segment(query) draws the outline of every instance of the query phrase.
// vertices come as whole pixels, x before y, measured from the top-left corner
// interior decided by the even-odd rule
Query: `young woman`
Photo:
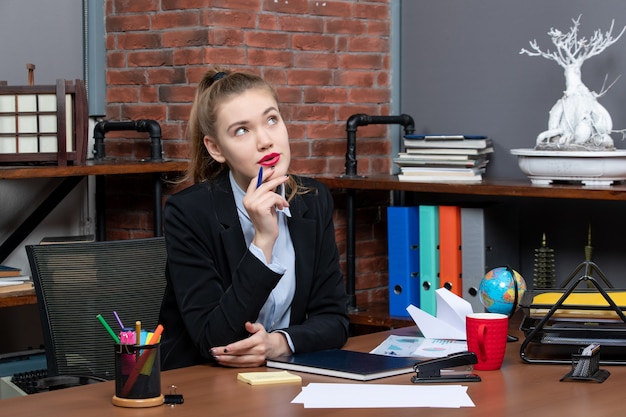
[[[206,73],[198,88],[191,112],[188,129],[191,142],[192,157],[188,176],[195,184],[170,197],[165,205],[164,218],[168,256],[167,285],[159,319],[165,328],[161,345],[162,369],[171,369],[214,360],[224,366],[243,367],[262,366],[267,359],[292,353],[342,347],[348,336],[347,300],[334,234],[332,197],[327,188],[314,180],[289,174],[291,156],[287,129],[279,111],[276,92],[262,79],[252,74],[212,70]]]

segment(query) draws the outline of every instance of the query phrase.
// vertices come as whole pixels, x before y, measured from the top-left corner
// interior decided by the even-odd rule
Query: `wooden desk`
[[[168,386],[177,385],[177,392],[184,395],[185,403],[177,407],[162,406],[145,409],[126,409],[113,406],[110,401],[114,391],[114,382],[108,382],[8,399],[0,401],[1,415],[26,417],[53,416],[149,416],[194,417],[205,415],[215,417],[268,416],[315,417],[358,417],[391,416],[396,417],[426,415],[430,417],[445,416],[498,416],[519,417],[556,415],[573,416],[618,416],[623,412],[622,394],[626,367],[602,367],[612,373],[604,383],[586,382],[559,382],[560,378],[571,369],[569,365],[532,365],[523,363],[519,356],[520,341],[508,345],[506,358],[502,369],[497,371],[474,371],[482,377],[482,383],[468,383],[468,392],[477,407],[454,409],[425,409],[403,408],[373,409],[304,409],[301,404],[290,404],[302,388],[299,384],[282,384],[270,386],[250,386],[236,380],[236,376],[242,369],[200,366],[162,372],[162,391],[167,394]],[[417,330],[413,327],[365,335],[351,338],[346,345],[347,349],[367,351],[373,348],[389,334],[414,335]],[[312,375],[301,373],[304,386],[313,382],[351,383],[355,381]],[[366,383],[410,384],[411,373],[400,376],[376,380]]]

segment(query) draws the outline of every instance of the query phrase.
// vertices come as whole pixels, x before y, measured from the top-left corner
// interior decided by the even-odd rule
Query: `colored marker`
[[[119,316],[116,311],[113,311],[113,314],[121,329],[124,329],[124,326]]]
[[[136,345],[141,345],[141,321],[136,321],[135,326],[135,341]]]
[[[114,340],[116,343],[120,343],[120,339],[119,338],[111,328],[102,316],[103,315],[99,314],[96,317],[111,336]]]
[[[126,396],[130,391],[133,387],[138,377],[146,363],[152,355],[145,352],[152,352],[155,350],[148,350],[148,349],[141,353],[136,363],[134,370],[126,381],[123,387],[121,392],[122,396]],[[152,335],[148,343],[151,344],[157,343],[164,329],[162,325],[159,324]]]
[[[158,343],[161,335],[164,329],[162,325],[160,324],[158,324],[148,343],[149,344],[154,344]]]
[[[257,181],[257,184],[256,188],[258,188],[262,185],[263,179],[263,167],[261,166],[259,170]]]

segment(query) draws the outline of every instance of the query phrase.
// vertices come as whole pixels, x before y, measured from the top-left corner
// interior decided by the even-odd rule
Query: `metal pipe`
[[[340,177],[345,178],[352,178],[357,177],[356,140],[356,135],[358,127],[373,124],[398,124],[403,126],[405,135],[412,134],[415,130],[415,126],[413,118],[409,115],[403,114],[395,116],[372,116],[364,114],[355,114],[349,117],[346,127],[347,135],[347,146],[345,168],[345,174]],[[355,190],[349,189],[346,196],[347,226],[346,269],[346,290],[349,300],[349,309],[354,310],[358,310],[356,303],[356,274],[355,237],[356,233],[355,226]]]
[[[413,118],[407,114],[403,114],[394,116],[372,116],[364,114],[355,114],[350,116],[346,124],[347,138],[347,147],[345,167],[345,175],[342,177],[357,177],[356,144],[356,133],[359,126],[364,126],[372,124],[398,124],[404,126],[405,135],[412,134],[415,130],[415,126]]]
[[[148,132],[151,140],[151,160],[156,161],[163,160],[161,142],[161,129],[158,121],[147,119],[134,121],[101,121],[96,124],[94,128],[94,159],[99,160],[104,159],[105,155],[104,140],[106,133],[110,131],[129,131]]]

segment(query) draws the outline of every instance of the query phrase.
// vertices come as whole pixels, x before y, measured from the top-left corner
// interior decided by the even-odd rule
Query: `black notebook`
[[[304,372],[322,375],[365,381],[407,373],[414,372],[414,366],[418,359],[413,358],[388,356],[338,349],[332,349],[314,352],[302,353],[267,360],[268,367]]]

